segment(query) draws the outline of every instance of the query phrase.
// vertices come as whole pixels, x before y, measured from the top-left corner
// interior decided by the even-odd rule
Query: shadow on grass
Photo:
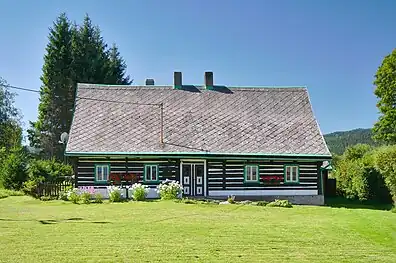
[[[44,220],[28,219],[12,219],[0,218],[0,221],[15,222],[38,222],[45,225],[52,224],[54,224],[68,222],[72,221],[77,223],[83,223],[102,224],[109,224],[112,222],[104,221],[84,221],[84,219],[82,218],[70,218],[61,220],[49,219]]]
[[[391,210],[392,208],[392,204],[388,203],[383,203],[372,201],[365,201],[353,200],[341,197],[334,197],[330,198],[326,198],[325,201],[325,206],[338,208],[359,209],[383,210]]]

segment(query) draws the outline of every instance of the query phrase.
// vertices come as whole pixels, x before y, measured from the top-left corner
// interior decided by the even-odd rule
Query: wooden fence
[[[67,188],[74,187],[74,182],[71,180],[63,180],[65,181],[49,182],[39,183],[38,187],[37,188],[37,194],[39,197],[44,196],[58,197],[61,192],[66,190]]]

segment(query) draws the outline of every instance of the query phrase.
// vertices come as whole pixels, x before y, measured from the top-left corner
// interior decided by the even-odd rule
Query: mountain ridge
[[[325,140],[331,153],[340,155],[344,152],[347,147],[361,143],[364,144],[368,144],[374,146],[378,146],[379,144],[375,142],[372,138],[372,130],[369,128],[357,128],[352,130],[342,131],[338,131],[330,133],[324,135]]]

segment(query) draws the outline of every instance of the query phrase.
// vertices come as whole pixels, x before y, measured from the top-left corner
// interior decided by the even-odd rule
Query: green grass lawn
[[[44,202],[24,196],[11,196],[0,200],[0,262],[194,262],[386,262],[396,262],[396,213],[382,210],[300,206],[289,208],[275,208],[246,205],[185,204],[170,202],[154,202],[76,205],[61,201]]]

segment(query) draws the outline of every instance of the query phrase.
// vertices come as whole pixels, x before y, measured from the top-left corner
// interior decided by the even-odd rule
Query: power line
[[[160,106],[164,104],[160,103],[147,103],[131,102],[123,101],[109,100],[93,98],[86,97],[76,96],[76,99],[81,99],[95,101],[113,103],[125,104],[136,105],[157,106]],[[20,90],[37,93],[40,93],[40,91],[36,90],[19,87],[10,85],[0,85],[7,88],[10,88]]]
[[[31,89],[24,88],[10,85],[6,84],[8,85],[5,85],[1,84],[1,86],[8,88],[11,88],[19,90],[27,91],[31,92],[40,93],[40,91]]]

